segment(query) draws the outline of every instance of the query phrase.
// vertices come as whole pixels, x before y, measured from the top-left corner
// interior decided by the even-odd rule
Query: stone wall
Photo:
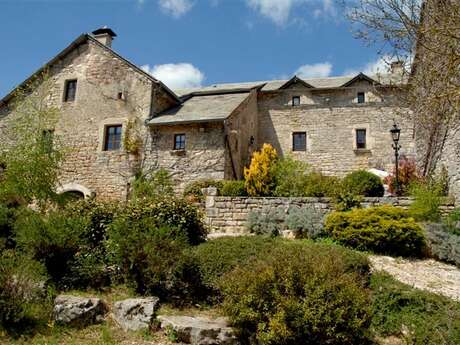
[[[281,156],[289,155],[295,159],[303,161],[326,174],[342,176],[352,170],[374,168],[388,171],[392,171],[394,164],[394,153],[392,147],[392,140],[389,132],[395,119],[401,128],[401,136],[400,143],[402,147],[401,154],[413,157],[415,147],[413,136],[413,126],[408,115],[408,111],[398,106],[391,91],[382,89],[378,92],[368,83],[359,83],[351,87],[332,90],[290,89],[268,93],[264,93],[259,96],[259,145],[266,143],[272,144]],[[292,151],[292,132],[306,132],[307,138],[307,151],[297,152]],[[367,149],[356,149],[355,129],[366,129],[367,135]],[[366,103],[356,104],[356,94],[361,91],[366,93]],[[295,95],[301,96],[301,106],[292,106],[290,102]]]
[[[274,208],[280,208],[286,211],[292,206],[305,207],[310,207],[324,214],[330,213],[333,209],[333,205],[330,199],[326,198],[289,198],[267,197],[263,198],[255,197],[224,197],[209,195],[206,197],[205,212],[205,221],[210,229],[210,237],[216,237],[226,235],[233,235],[248,234],[246,224],[249,213],[253,210],[263,209],[267,207]],[[364,198],[362,205],[364,207],[377,206],[387,204],[406,208],[411,204],[412,200],[406,197],[383,197],[379,198]],[[453,203],[446,202],[442,207],[442,212],[447,213],[455,207]]]

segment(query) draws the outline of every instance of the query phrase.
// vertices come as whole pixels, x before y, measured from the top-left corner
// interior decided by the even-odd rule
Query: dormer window
[[[357,97],[357,102],[360,104],[365,103],[365,93],[363,92],[358,92]]]
[[[293,96],[292,99],[292,106],[299,106],[300,104],[300,96]]]
[[[77,80],[68,80],[67,82],[66,80],[65,86],[64,101],[67,102],[72,102],[75,100],[76,96],[77,84]]]

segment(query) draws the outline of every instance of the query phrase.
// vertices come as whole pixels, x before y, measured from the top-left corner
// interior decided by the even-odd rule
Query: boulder
[[[228,321],[224,318],[212,319],[201,317],[159,315],[158,318],[161,324],[161,329],[172,329],[177,337],[177,341],[188,343],[194,345],[236,345],[238,342],[233,329],[229,326]]]
[[[54,308],[54,320],[58,323],[74,326],[81,327],[96,323],[102,322],[106,313],[107,313],[108,309],[105,303],[100,298],[89,298],[66,295],[60,295],[55,299]]]
[[[150,297],[148,298],[134,298],[116,302],[113,309],[113,319],[125,330],[137,330],[149,328],[154,320],[156,311],[159,305],[159,298],[155,297]]]

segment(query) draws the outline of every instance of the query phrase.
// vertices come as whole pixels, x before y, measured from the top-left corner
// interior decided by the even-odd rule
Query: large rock
[[[107,313],[108,309],[105,303],[100,298],[87,298],[68,295],[60,295],[55,299],[54,308],[54,320],[58,323],[81,327],[92,324],[102,322],[106,313]]]
[[[134,298],[116,302],[113,309],[113,316],[116,322],[125,330],[137,330],[149,328],[155,318],[155,314],[159,304],[159,298],[155,297],[151,297],[147,298]]]
[[[229,326],[226,318],[210,319],[201,317],[179,316],[169,316],[161,315],[157,317],[161,324],[161,329],[171,329],[176,333],[178,341],[195,345],[233,345],[238,344],[234,330]]]

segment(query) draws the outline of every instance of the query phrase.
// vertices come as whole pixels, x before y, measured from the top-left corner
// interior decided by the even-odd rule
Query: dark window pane
[[[122,130],[122,126],[120,125],[116,125],[112,126],[107,126],[106,128],[105,141],[104,150],[108,151],[115,150],[119,150],[121,147]]]
[[[359,92],[358,95],[358,103],[365,103],[365,93],[363,92]]]
[[[366,147],[366,129],[357,129],[356,132],[356,147],[359,149],[365,149]]]
[[[75,100],[77,85],[77,80],[71,80],[66,82],[65,93],[65,98],[64,98],[66,102],[70,102]]]
[[[174,139],[174,149],[177,150],[184,150],[185,148],[185,134],[175,134]]]
[[[293,151],[306,151],[306,133],[304,132],[295,132],[297,133],[293,133]]]
[[[300,105],[300,97],[298,96],[294,96],[292,99],[292,104],[293,106],[297,106]]]

